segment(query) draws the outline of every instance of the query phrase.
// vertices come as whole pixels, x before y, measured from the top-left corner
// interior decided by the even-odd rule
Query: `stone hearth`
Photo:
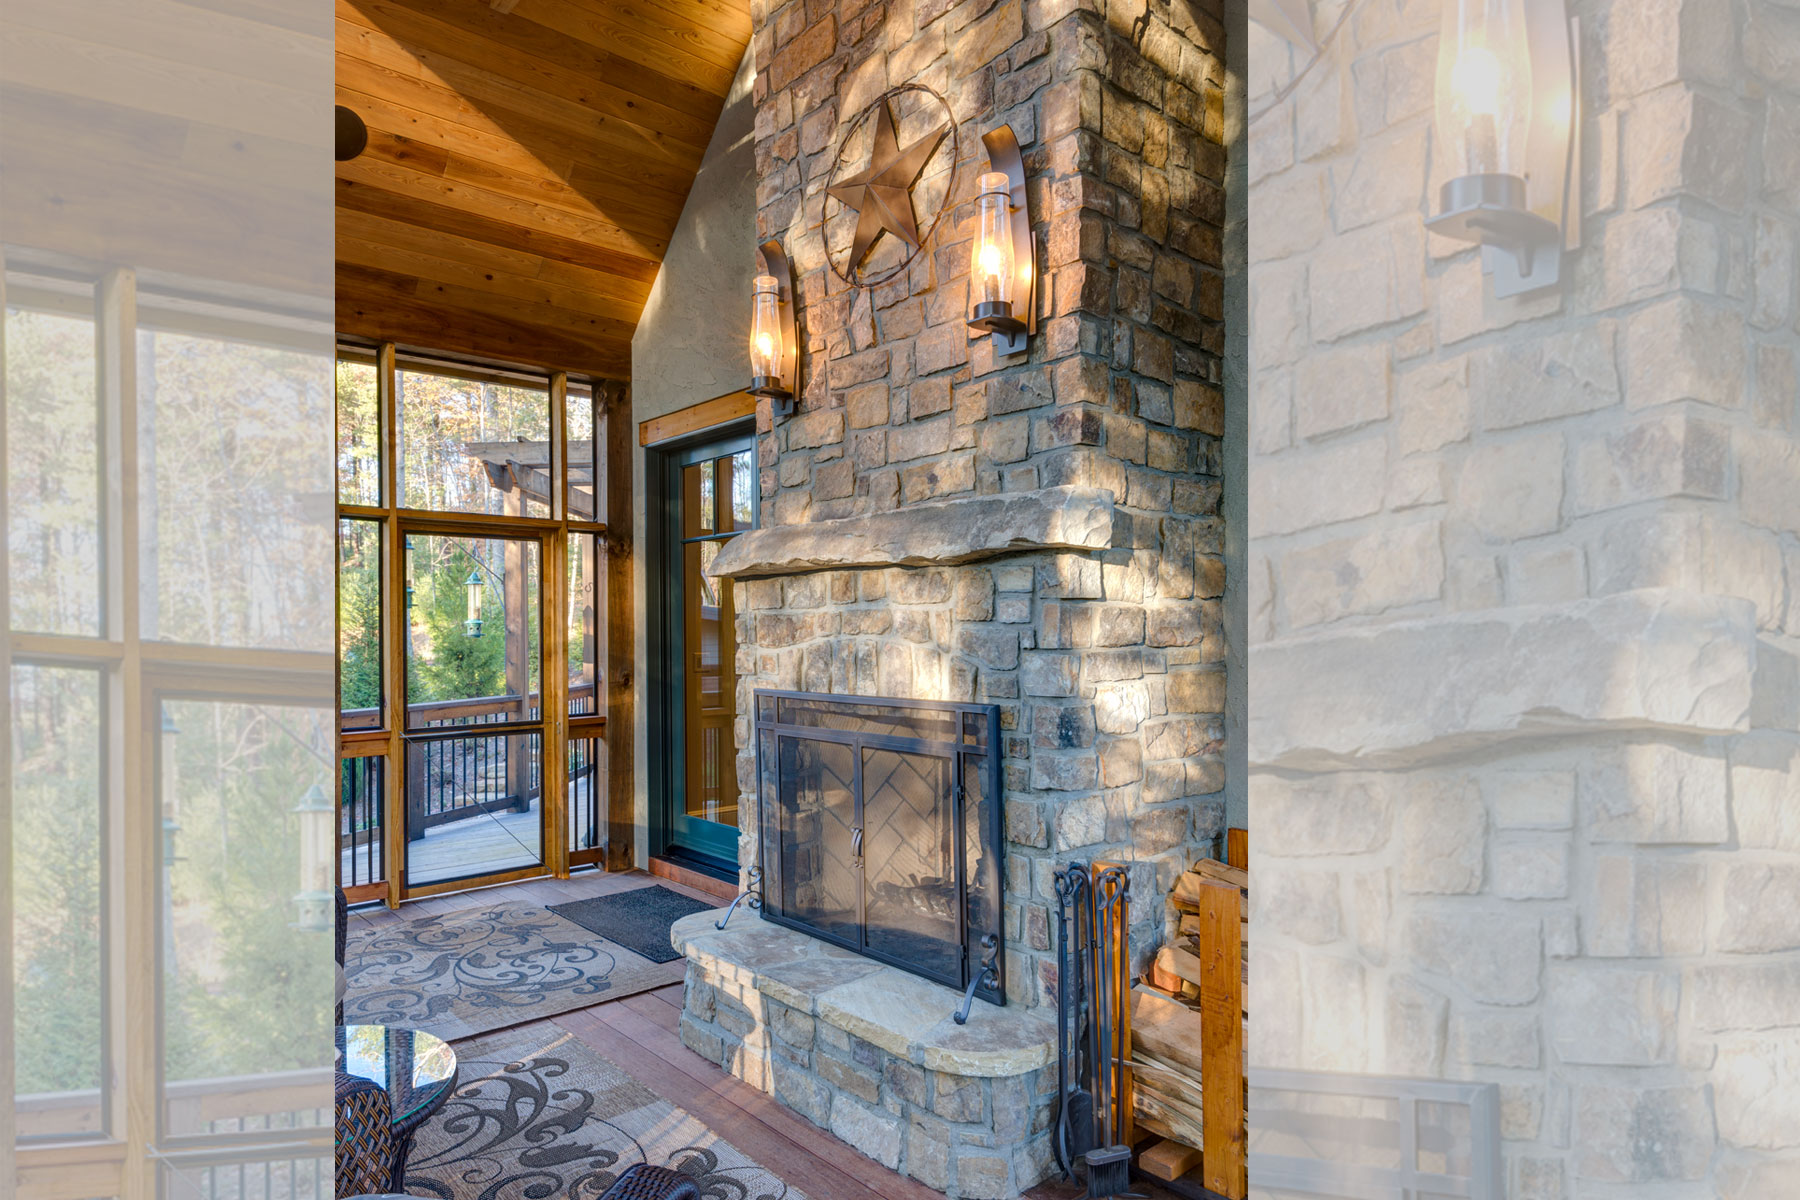
[[[725,931],[713,928],[721,912],[698,913],[674,924],[672,946],[687,957],[686,1003],[680,1027],[683,1044],[874,1159],[954,1197],[1013,1197],[1053,1171],[1049,1132],[1055,1081],[1055,1023],[1041,1011],[976,1003],[965,1026],[951,1018],[962,997],[950,989],[739,911]]]

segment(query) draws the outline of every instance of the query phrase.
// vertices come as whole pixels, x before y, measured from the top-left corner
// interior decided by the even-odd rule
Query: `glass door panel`
[[[708,574],[724,544],[739,533],[755,527],[755,467],[750,438],[740,437],[684,452],[672,466],[676,541],[668,568],[675,577],[669,581],[679,619],[669,628],[671,681],[680,694],[669,715],[676,730],[669,823],[672,846],[728,864],[736,861],[739,817],[735,730],[737,684],[735,622],[731,585]]]
[[[687,786],[685,815],[736,829],[737,825],[737,790],[732,722],[735,716],[734,621],[730,588],[705,574],[721,547],[717,540],[689,543],[684,549],[685,696],[687,703]]]
[[[473,878],[539,866],[543,856],[541,753],[541,544],[535,539],[414,533],[404,539],[407,575],[405,801],[408,887]]]

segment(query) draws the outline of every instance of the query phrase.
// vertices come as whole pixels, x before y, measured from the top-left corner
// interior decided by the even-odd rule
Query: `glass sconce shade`
[[[778,382],[782,373],[784,351],[782,324],[779,311],[780,285],[776,277],[764,274],[755,277],[753,283],[753,304],[749,350],[752,376],[757,379]]]
[[[977,206],[977,231],[972,245],[971,286],[977,306],[1004,305],[1003,309],[990,310],[999,315],[1010,315],[1013,296],[1015,263],[1010,212],[1010,183],[1007,175],[1001,172],[988,172],[980,176]]]
[[[1438,137],[1452,176],[1524,176],[1527,147],[1532,121],[1533,90],[1532,69],[1524,0],[1444,0],[1444,24],[1440,41],[1437,87]]]

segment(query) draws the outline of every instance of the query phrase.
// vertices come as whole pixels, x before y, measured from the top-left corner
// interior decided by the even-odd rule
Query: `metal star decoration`
[[[889,232],[916,250],[921,242],[911,200],[911,187],[950,128],[942,124],[905,149],[899,147],[891,109],[885,100],[878,109],[869,168],[827,188],[828,194],[859,214],[849,262],[852,270],[862,263],[880,234]]]

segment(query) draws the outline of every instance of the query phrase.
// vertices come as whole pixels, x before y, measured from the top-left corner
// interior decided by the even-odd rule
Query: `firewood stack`
[[[1164,1139],[1140,1155],[1139,1169],[1163,1180],[1189,1179],[1220,1195],[1239,1199],[1247,1194],[1245,1171],[1246,1116],[1244,963],[1247,956],[1248,876],[1244,864],[1247,849],[1242,831],[1231,830],[1231,864],[1201,859],[1180,875],[1170,896],[1172,941],[1161,948],[1134,992],[1132,1017],[1133,1095],[1137,1127]]]
[[[1247,962],[1248,941],[1248,873],[1243,869],[1208,859],[1200,859],[1179,876],[1170,899],[1179,916],[1175,941],[1159,950],[1146,980],[1150,986],[1196,1009],[1200,1006],[1201,965],[1200,948],[1201,913],[1200,908],[1202,881],[1209,881],[1238,887],[1243,902],[1240,917],[1240,962]]]

